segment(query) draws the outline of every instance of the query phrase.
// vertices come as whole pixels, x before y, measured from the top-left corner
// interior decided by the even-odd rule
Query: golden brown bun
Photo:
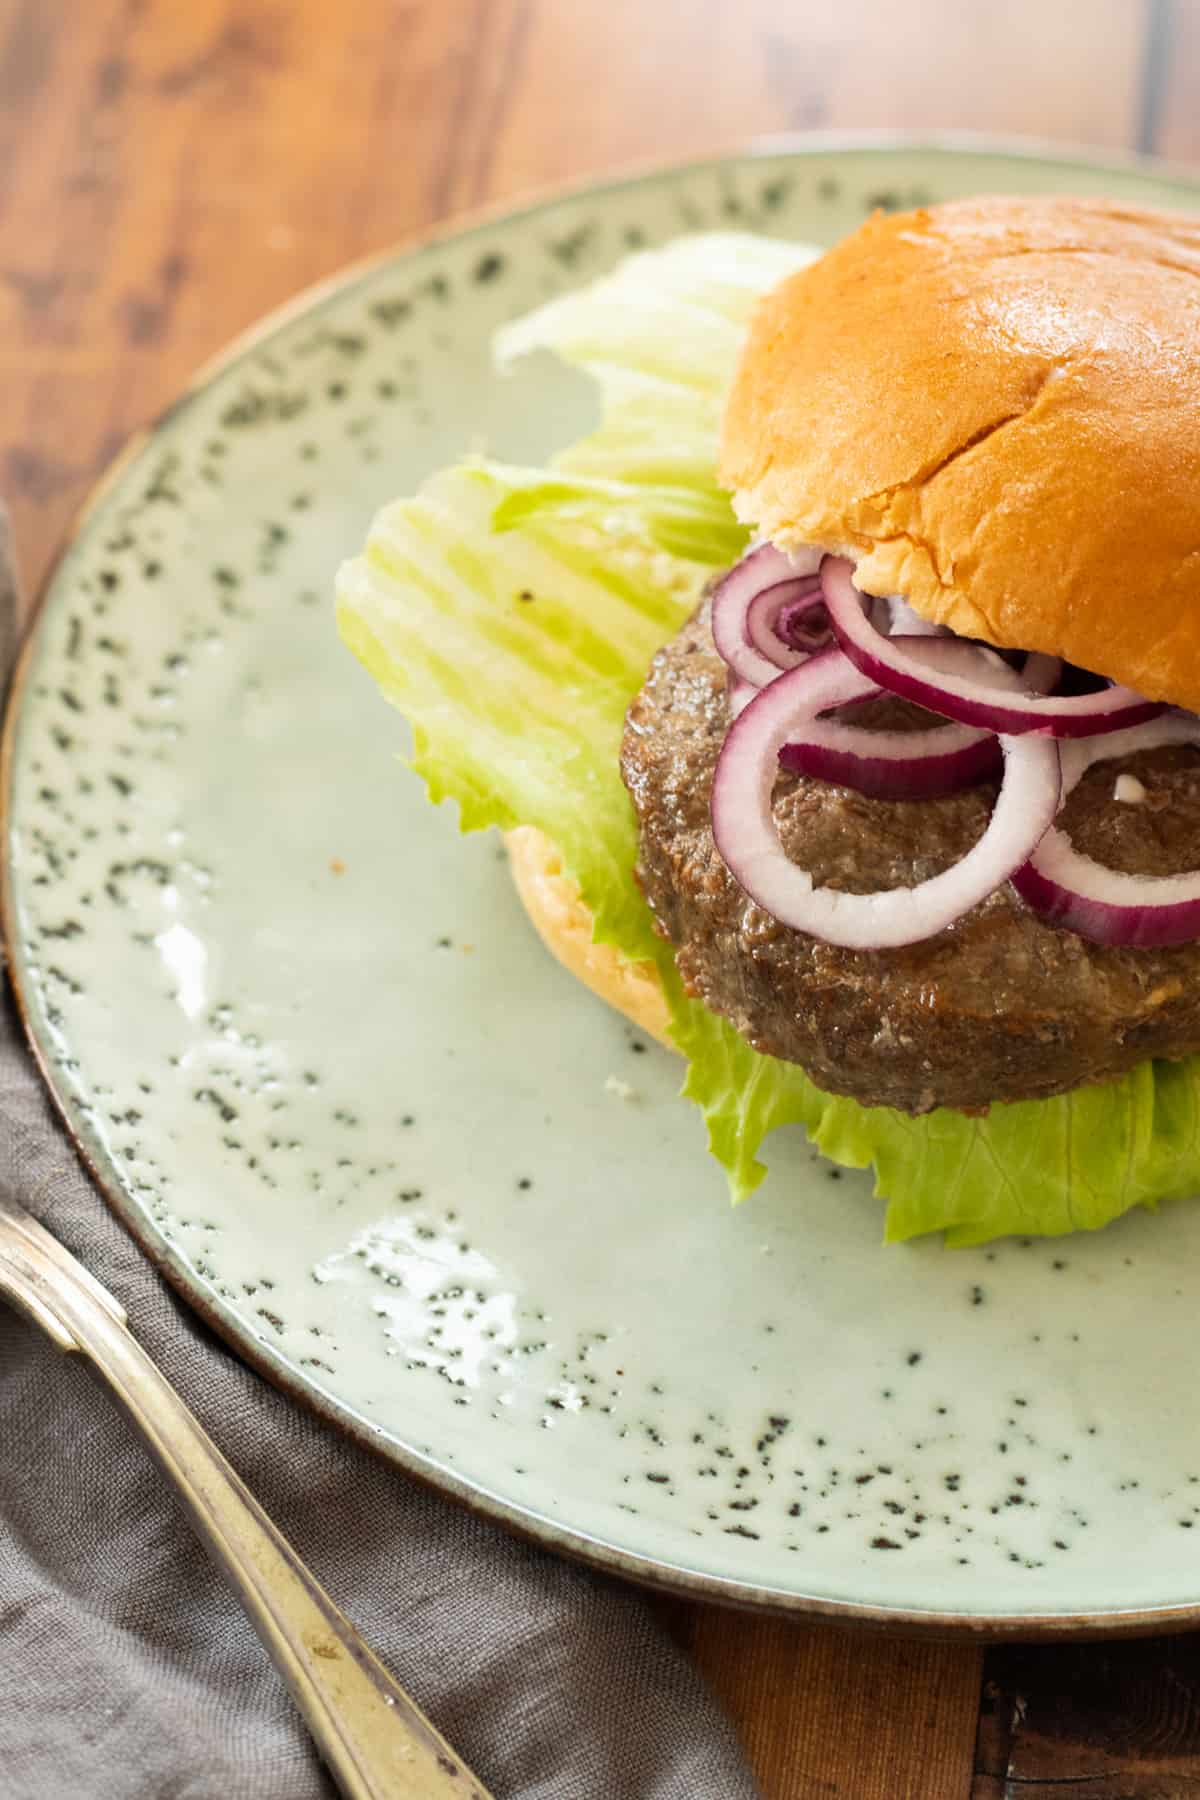
[[[663,989],[652,964],[632,962],[612,946],[592,942],[592,914],[580,898],[576,883],[563,872],[561,858],[552,841],[533,827],[519,827],[505,836],[517,892],[546,947],[579,981],[668,1048],[676,1049],[669,1036],[669,1012]]]
[[[785,547],[807,544],[843,549],[858,560],[857,583],[870,594],[904,594],[924,616],[999,646],[1052,652],[1153,697],[1200,709],[1200,220],[1081,198],[986,198],[872,220],[765,298],[754,319],[725,416],[720,474],[742,518]]]

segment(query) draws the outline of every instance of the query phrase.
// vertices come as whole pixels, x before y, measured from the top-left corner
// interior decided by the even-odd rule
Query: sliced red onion
[[[923,636],[940,636],[949,635],[948,628],[924,619],[901,597],[892,595],[887,602],[890,613],[890,635]]]
[[[1043,653],[1034,652],[1026,655],[1020,666],[1021,686],[1028,695],[1052,695],[1059,683],[1063,672],[1063,663],[1060,658]]]
[[[934,936],[987,896],[1027,860],[1052,821],[1059,801],[1060,773],[1057,745],[1040,735],[1000,739],[1005,773],[988,828],[974,847],[949,870],[917,886],[859,896],[814,886],[811,876],[788,858],[779,840],[771,805],[780,748],[824,712],[862,696],[861,678],[843,656],[830,649],[773,681],[751,700],[729,730],[715,770],[712,792],[712,829],[717,850],[749,897],[783,924],[824,941],[853,949],[893,948]]]
[[[995,732],[949,723],[922,730],[903,731],[860,727],[845,721],[820,718],[784,744],[778,756],[781,768],[840,784],[877,798],[903,799],[932,798],[998,776],[1004,763]],[[729,672],[727,689],[731,719],[736,719],[761,689]],[[984,665],[987,677],[999,684],[1028,686],[1031,657],[1019,677],[1006,666]],[[1051,682],[1059,666],[1055,659],[1042,658],[1033,678]],[[921,658],[940,663],[944,653],[925,642],[908,648]],[[885,691],[862,676],[858,701],[873,698]]]
[[[922,730],[865,729],[843,721],[818,719],[782,747],[779,759],[783,768],[845,785],[875,797],[895,799],[933,798],[1000,775],[1004,761],[995,732],[950,722]],[[1018,672],[990,651],[980,650],[978,677],[991,685],[1016,691],[1045,691],[1040,684],[1053,685],[1061,665],[1053,657],[1028,658]],[[935,669],[962,661],[957,644],[928,633],[919,643],[908,640],[901,646],[919,661]],[[864,675],[864,698],[882,691]],[[907,622],[903,613],[897,615],[899,622]],[[738,710],[753,696],[748,693]]]
[[[1156,716],[1165,710],[1161,704],[1147,701],[1129,689],[1114,684],[1095,694],[1068,696],[1000,694],[980,676],[979,647],[956,638],[920,640],[943,645],[961,660],[933,678],[901,640],[882,637],[863,611],[864,598],[853,584],[853,565],[845,558],[827,557],[821,566],[822,585],[835,635],[847,655],[862,672],[893,693],[959,722],[984,727],[1009,736],[1041,731],[1055,737],[1084,737],[1117,730]]]
[[[922,730],[870,729],[839,720],[815,718],[784,743],[778,755],[781,768],[838,783],[879,798],[927,798],[957,790],[1001,771],[1002,758],[996,735],[990,731],[948,723]],[[885,690],[859,673],[861,688],[854,700],[872,699]],[[913,653],[938,661],[940,655],[927,637]]]
[[[1027,692],[1023,669],[1015,667],[991,647],[954,637],[926,634],[915,638],[899,635],[889,638],[887,642],[894,646],[896,654],[914,662],[926,677],[936,682],[967,672],[971,680],[993,694],[1023,695]]]
[[[796,600],[788,602],[781,608],[776,623],[776,632],[785,642],[810,654],[826,647],[833,641],[832,628],[824,602],[823,594],[818,581]]]
[[[745,613],[745,633],[748,643],[772,664],[776,673],[795,666],[832,641],[832,630],[818,577],[808,577],[779,583],[762,590],[751,601]]]
[[[973,681],[987,689],[1027,697],[1051,693],[1059,679],[1063,665],[1058,658],[1038,653],[1023,656],[1018,652],[1014,663],[989,646],[953,637],[926,635],[914,640],[900,634],[894,639],[897,650],[940,679],[944,675],[961,675],[966,664]]]
[[[712,594],[711,627],[717,652],[737,675],[759,687],[773,680],[783,666],[757,649],[747,633],[747,615],[753,602],[766,590],[786,585],[792,591],[779,597],[783,600],[797,598],[800,590],[795,584],[817,574],[821,559],[819,551],[803,552],[793,560],[768,542],[751,549],[723,578]],[[786,648],[780,641],[778,647],[781,653]],[[800,653],[791,651],[793,662]]]
[[[1011,876],[1015,888],[1035,911],[1092,942],[1108,946],[1166,947],[1200,938],[1200,871],[1167,877],[1137,876],[1109,869],[1075,849],[1062,831],[1051,826],[1025,864]],[[1200,744],[1200,720],[1193,715],[1171,713],[1139,726],[1062,746],[1063,799],[1092,764],[1171,744]]]
[[[832,641],[832,631],[819,580],[798,578],[765,588],[754,596],[746,610],[744,624],[746,644],[764,658],[772,669],[772,678],[781,671],[798,666],[810,655]],[[805,627],[804,621],[807,614],[813,614],[815,629]]]
[[[736,719],[749,703],[762,690],[754,684],[737,676],[731,668],[727,676],[726,688],[731,719]]]
[[[850,787],[863,794],[886,799],[932,798],[959,790],[1000,774],[1003,762],[996,734],[957,724],[915,731],[872,730],[837,721],[817,720],[783,745],[778,757],[781,768]]]

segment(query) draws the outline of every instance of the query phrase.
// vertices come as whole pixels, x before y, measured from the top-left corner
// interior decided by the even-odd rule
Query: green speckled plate
[[[520,462],[540,458],[584,422],[587,396],[549,364],[494,378],[487,349],[495,326],[643,244],[727,222],[828,242],[874,208],[990,189],[1075,189],[1188,207],[1200,191],[1167,174],[968,149],[816,144],[654,174],[558,199],[402,253],[317,291],[208,372],[106,484],[52,578],[9,720],[6,929],[29,1030],[58,1102],[113,1205],[169,1277],[263,1372],[404,1466],[502,1519],[609,1568],[712,1597],[900,1624],[1022,1632],[1200,1623],[1200,1441],[1195,1402],[1200,1205],[1130,1219],[1095,1238],[948,1253],[933,1242],[884,1250],[868,1183],[820,1163],[797,1135],[775,1140],[765,1190],[734,1212],[670,1056],[640,1039],[545,957],[514,898],[496,840],[462,839],[399,763],[404,728],[335,639],[331,579],[376,507],[473,443]]]

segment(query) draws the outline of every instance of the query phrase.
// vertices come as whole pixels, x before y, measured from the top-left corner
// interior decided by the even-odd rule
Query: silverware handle
[[[262,1509],[165,1377],[129,1332],[120,1306],[57,1242],[26,1216],[11,1235],[0,1226],[0,1286],[65,1350],[82,1352],[132,1417],[159,1463],[178,1489],[202,1538],[239,1593],[259,1636],[285,1679],[331,1774],[348,1800],[489,1800],[487,1792],[365,1644]]]

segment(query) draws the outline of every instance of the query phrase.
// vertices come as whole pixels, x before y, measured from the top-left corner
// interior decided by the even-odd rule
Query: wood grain
[[[899,1641],[772,1620],[729,1617],[708,1609],[696,1609],[690,1644],[699,1665],[728,1707],[768,1796],[868,1800],[965,1800],[971,1785],[972,1749],[979,1703],[979,1651],[964,1646]]]
[[[960,0],[452,0],[112,0],[0,0],[0,488],[11,502],[27,576],[36,581],[81,497],[124,436],[164,405],[193,368],[237,331],[311,280],[468,205],[643,159],[682,157],[779,131],[870,127],[1024,133],[1117,148],[1143,140],[1174,156],[1200,156],[1200,13],[1195,0],[1014,0],[990,8]],[[1038,1786],[1111,1800],[1200,1794],[1195,1652],[1172,1646],[992,1653],[972,1784],[982,1654],[972,1647],[916,1646],[672,1606],[667,1615],[737,1719],[767,1799],[1009,1800]],[[1146,50],[1159,41],[1158,83]]]
[[[197,364],[266,310],[351,257],[411,233],[445,210],[444,172],[478,67],[477,9],[460,3],[340,8],[343,25],[331,32],[324,0],[0,0],[0,483],[11,501],[28,576],[36,579],[87,485],[128,433],[162,406]]]
[[[87,485],[131,429],[159,408],[198,362],[272,305],[342,262],[479,201],[643,158],[682,156],[772,131],[857,125],[1023,131],[1112,145],[1129,142],[1135,125],[1142,0],[1016,0],[992,10],[941,0],[845,0],[836,9],[816,0],[573,0],[346,0],[333,28],[322,0],[0,0],[0,479],[13,507],[29,580],[36,580]]]
[[[934,0],[838,0],[743,0],[740,5],[701,0],[609,0],[604,4],[552,5],[518,6],[509,99],[494,121],[490,152],[472,163],[472,185],[456,185],[453,198],[461,204],[577,171],[593,172],[623,161],[702,152],[770,132],[855,126],[1024,133],[1118,147],[1131,144],[1137,106],[1142,7],[1138,0],[1013,0],[999,8]]]
[[[1195,1800],[1200,1794],[1200,1638],[1186,1637],[1156,1643],[994,1650],[989,1656],[979,1728],[972,1800],[1009,1800],[1070,1795],[1072,1800]]]

